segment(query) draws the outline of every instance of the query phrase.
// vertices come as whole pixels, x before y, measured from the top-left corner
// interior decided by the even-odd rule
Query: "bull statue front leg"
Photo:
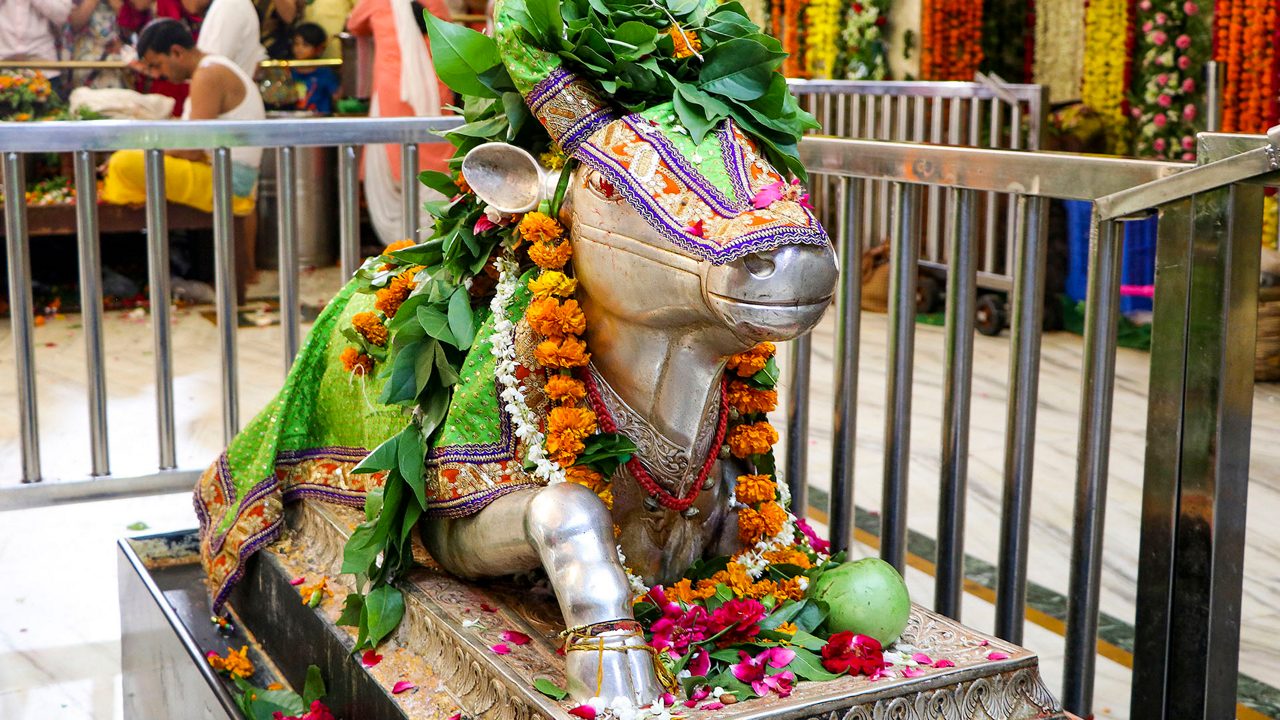
[[[652,703],[664,692],[656,677],[653,656],[633,618],[632,595],[626,575],[618,560],[610,512],[591,490],[576,484],[564,483],[504,495],[476,514],[464,518],[432,520],[423,525],[423,539],[434,558],[449,572],[468,579],[496,577],[545,568],[569,631],[566,658],[567,690],[580,703],[597,696],[609,701],[622,696],[638,707]]]

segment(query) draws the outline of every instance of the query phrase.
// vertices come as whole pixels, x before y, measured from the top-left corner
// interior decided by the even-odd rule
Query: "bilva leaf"
[[[568,696],[568,692],[560,687],[550,680],[545,678],[537,678],[534,682],[534,686],[538,691],[551,698],[558,701],[563,699]]]
[[[480,81],[476,77],[499,63],[496,41],[474,30],[439,19],[430,13],[425,12],[432,57],[437,75],[453,90],[463,95],[486,97],[498,97]]]
[[[462,350],[469,349],[474,339],[474,321],[470,301],[470,294],[464,286],[457,289],[449,300],[448,311],[448,318],[449,328],[456,339],[458,348]]]
[[[396,466],[398,459],[398,436],[392,436],[376,448],[357,465],[351,472],[356,473],[370,473],[388,470]]]
[[[393,586],[383,585],[371,591],[365,599],[365,607],[368,631],[368,643],[370,647],[375,647],[396,628],[404,612],[404,601],[401,592]]]
[[[423,479],[423,469],[425,450],[417,425],[411,422],[400,434],[400,440],[398,446],[398,463],[400,474],[413,493],[420,507],[425,509],[426,505],[425,487]]]

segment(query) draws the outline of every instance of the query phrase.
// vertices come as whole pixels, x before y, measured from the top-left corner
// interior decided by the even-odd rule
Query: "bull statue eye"
[[[746,255],[743,259],[744,266],[751,275],[757,278],[764,279],[772,276],[775,270],[775,263],[771,255],[759,253],[753,253]]]

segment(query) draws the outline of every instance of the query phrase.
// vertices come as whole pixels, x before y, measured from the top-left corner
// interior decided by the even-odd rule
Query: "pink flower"
[[[1167,34],[1161,30],[1156,30],[1149,35],[1148,40],[1154,45],[1158,47],[1164,45],[1168,38]]]
[[[503,643],[499,643],[494,645],[489,648],[494,653],[500,655],[506,655],[511,653],[510,647]]]
[[[1171,106],[1173,99],[1169,94],[1161,93],[1157,98],[1157,104],[1163,108],[1167,108]]]
[[[1198,5],[1190,0],[1187,0],[1183,6],[1184,13],[1190,16],[1197,15],[1199,10]]]
[[[876,640],[868,636],[854,634],[848,631],[842,631],[831,636],[821,652],[823,666],[827,671],[838,674],[843,673],[871,675],[886,667],[881,644]]]
[[[1141,109],[1136,106],[1130,108],[1130,113],[1133,118],[1139,118],[1141,115]]]
[[[392,694],[400,694],[410,690],[413,690],[417,688],[416,684],[410,681],[403,681],[403,680],[395,683],[392,689]]]
[[[581,705],[569,710],[569,714],[584,720],[594,720],[597,714],[596,709],[589,705]]]
[[[675,696],[669,692],[663,694],[661,698],[663,705],[669,707],[674,705],[676,700]]]
[[[1165,73],[1161,73],[1156,76],[1155,81],[1157,85],[1162,86],[1166,85],[1168,82],[1168,75]]]
[[[1185,70],[1189,68],[1191,63],[1191,60],[1189,56],[1184,55],[1177,58],[1177,65],[1179,69]]]
[[[768,612],[760,602],[752,599],[735,599],[727,602],[715,611],[710,620],[709,632],[713,635],[720,634],[716,645],[723,647],[747,641],[755,637],[760,631],[759,623]]]
[[[1157,12],[1154,17],[1157,25],[1165,25],[1168,21],[1168,17],[1165,13],[1161,12]]]
[[[699,219],[684,228],[685,232],[696,237],[705,238],[704,220]]]
[[[334,716],[330,710],[319,700],[314,700],[311,704],[309,711],[301,716],[284,716],[282,711],[277,711],[273,713],[273,720],[334,720]]]
[[[1189,135],[1186,135],[1181,140],[1181,147],[1185,150],[1192,150],[1195,146],[1195,138]]]
[[[1168,120],[1166,116],[1162,114],[1157,114],[1151,119],[1156,128],[1164,128],[1167,124]]]
[[[693,693],[690,696],[690,700],[695,702],[695,703],[705,699],[709,696],[711,689],[709,685],[704,685],[695,689]]]
[[[1142,25],[1142,29],[1144,33],[1150,33],[1154,27],[1153,23],[1149,20]]]
[[[377,665],[383,659],[382,655],[377,654],[374,650],[370,649],[370,650],[365,651],[361,657],[361,665],[366,668],[371,668]]]
[[[686,668],[693,677],[705,676],[709,673],[711,666],[711,660],[710,655],[707,649],[702,647],[695,647]]]
[[[1196,85],[1194,79],[1190,78],[1186,78],[1183,82],[1181,86],[1182,91],[1187,93],[1191,93],[1195,91]]]
[[[1184,152],[1181,156],[1181,160],[1189,162],[1194,162],[1196,158],[1195,153],[1191,152]]]
[[[478,235],[498,227],[498,225],[491,220],[486,215],[481,214],[476,221],[473,230],[473,234]]]
[[[505,630],[501,633],[501,637],[505,642],[520,646],[527,644],[531,641],[531,637],[522,632],[511,630]]]
[[[774,202],[780,199],[783,195],[784,185],[783,181],[778,181],[770,185],[766,186],[756,193],[753,199],[753,208],[760,209],[766,208]]]
[[[1145,12],[1152,10],[1152,3],[1148,0],[1143,0],[1139,4],[1139,9]]]
[[[1197,115],[1197,107],[1193,104],[1188,104],[1184,106],[1182,114],[1184,119],[1188,121],[1193,121]]]
[[[689,649],[690,645],[701,642],[710,634],[708,630],[710,620],[704,607],[695,605],[686,611],[674,603],[667,603],[663,616],[650,627],[653,635],[652,646],[658,650],[669,649],[675,658],[681,658]]]
[[[301,576],[290,580],[290,586],[297,586],[305,583],[305,576]]]
[[[462,715],[459,711],[459,713],[456,713],[448,718],[447,720],[461,720]]]
[[[1156,138],[1153,142],[1153,148],[1158,152],[1163,152],[1166,148],[1166,142],[1164,138]]]
[[[797,520],[796,527],[804,534],[813,550],[823,553],[829,553],[830,549],[830,542],[820,537],[816,532],[809,524],[806,519],[801,518]]]
[[[987,659],[991,661],[998,661],[1008,659],[1009,655],[1006,653],[998,651],[994,651],[987,654]]]
[[[932,662],[931,658],[927,655],[923,653],[914,653],[911,658],[914,662],[924,665],[930,665]]]
[[[911,667],[909,666],[902,669],[902,673],[904,677],[909,679],[919,677],[925,675],[926,671],[917,667]]]
[[[1184,50],[1190,47],[1192,43],[1192,40],[1188,34],[1182,34],[1175,41],[1176,48],[1177,47]]]
[[[782,669],[795,658],[795,652],[783,647],[773,647],[761,651],[755,658],[751,658],[745,651],[739,651],[740,662],[730,666],[730,671],[739,681],[751,685],[753,692],[762,697],[773,691],[782,697],[789,696],[795,680],[794,674],[789,671],[785,671],[770,675],[766,672],[767,668]]]
[[[809,193],[803,193],[798,199],[797,201],[800,206],[811,211],[814,210],[814,206],[811,204],[810,195]]]
[[[932,665],[933,668],[948,668],[955,667],[955,663],[953,661],[945,659],[940,659],[935,661]]]

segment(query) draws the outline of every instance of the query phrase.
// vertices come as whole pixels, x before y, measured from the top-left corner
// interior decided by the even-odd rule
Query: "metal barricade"
[[[338,146],[338,186],[342,275],[347,278],[359,267],[359,202],[357,146],[399,144],[404,167],[417,166],[418,143],[445,142],[438,132],[461,124],[459,118],[313,119],[302,122],[264,121],[135,122],[131,121],[60,122],[9,125],[0,129],[0,156],[3,160],[10,306],[16,361],[21,485],[0,487],[0,509],[191,489],[201,469],[177,469],[170,303],[169,244],[164,171],[164,150],[209,149],[212,155],[216,309],[221,363],[222,420],[224,439],[228,442],[240,428],[236,350],[236,302],[230,147],[260,147],[275,150],[278,170],[278,245],[283,348],[286,371],[298,351],[300,326],[296,148],[311,146]],[[25,198],[24,154],[43,152],[74,153],[81,304],[85,331],[90,443],[88,478],[45,482],[41,471],[33,332],[34,319]],[[103,343],[103,313],[94,152],[141,149],[145,153],[148,274],[155,366],[158,459],[154,474],[110,478]],[[406,212],[404,237],[416,236],[418,184],[415,174],[405,173],[401,183]]]

